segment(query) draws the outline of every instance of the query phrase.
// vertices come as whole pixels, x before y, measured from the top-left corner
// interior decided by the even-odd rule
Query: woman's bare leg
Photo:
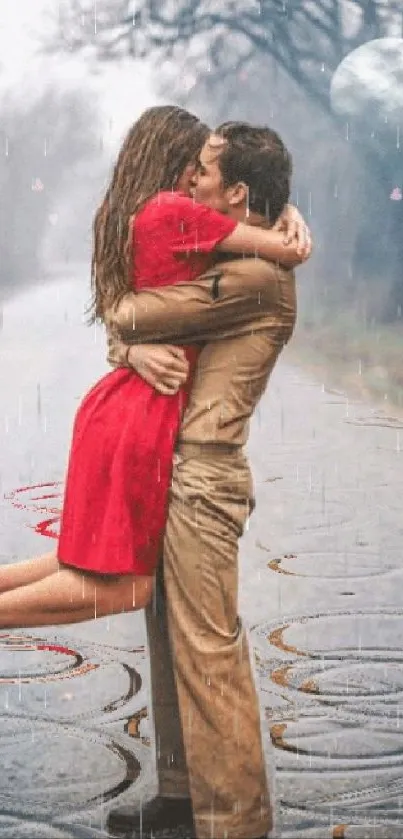
[[[59,563],[55,553],[48,553],[33,559],[28,560],[7,565],[0,565],[0,594],[40,580],[57,571],[59,567]]]
[[[30,583],[0,595],[0,629],[31,627],[76,623],[123,612],[131,612],[145,607],[151,601],[154,577],[127,575],[111,579],[101,575],[91,574],[60,566],[60,570],[36,582]]]

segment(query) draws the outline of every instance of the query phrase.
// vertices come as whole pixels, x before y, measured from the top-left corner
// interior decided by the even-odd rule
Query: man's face
[[[191,192],[196,201],[204,204],[223,213],[228,213],[230,206],[227,191],[223,185],[222,177],[219,165],[219,158],[225,146],[225,142],[219,136],[212,134],[201,150],[198,163],[191,184]]]
[[[191,195],[193,191],[193,185],[196,169],[198,164],[195,162],[190,162],[186,167],[177,182],[176,187],[177,190],[186,194]]]

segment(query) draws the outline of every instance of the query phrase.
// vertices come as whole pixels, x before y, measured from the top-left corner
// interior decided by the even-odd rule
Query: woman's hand
[[[288,245],[292,243],[297,244],[297,254],[305,260],[310,256],[312,249],[312,242],[310,230],[300,212],[295,206],[288,204],[286,206],[272,229],[284,233],[284,244]]]
[[[256,224],[246,224],[239,221],[232,233],[216,245],[216,250],[232,253],[238,253],[254,255],[270,261],[277,262],[287,268],[295,268],[309,258],[312,248],[310,232],[296,208],[291,206],[273,228],[260,227]],[[284,227],[286,233],[282,232]]]
[[[175,395],[186,381],[189,371],[189,365],[183,349],[170,345],[148,344],[130,346],[127,355],[128,364],[149,384],[158,392],[164,395]]]

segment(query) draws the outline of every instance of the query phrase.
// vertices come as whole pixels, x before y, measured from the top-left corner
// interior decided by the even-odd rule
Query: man
[[[155,609],[148,609],[147,628],[150,648],[153,709],[156,734],[159,795],[139,813],[132,809],[111,811],[109,822],[111,833],[141,825],[144,832],[193,823],[197,839],[248,839],[265,835],[272,825],[261,736],[259,707],[246,638],[237,610],[238,565],[237,560],[238,541],[254,502],[250,473],[243,451],[250,417],[264,389],[280,351],[291,336],[295,321],[295,292],[293,274],[261,260],[245,259],[224,263],[194,283],[127,295],[109,319],[109,362],[131,365],[162,392],[173,392],[187,373],[179,350],[149,347],[149,363],[144,348],[130,343],[209,341],[201,353],[175,456],[163,561],[165,596],[159,579]],[[241,220],[267,226],[275,223],[289,198],[291,160],[279,137],[272,131],[235,123],[223,126],[204,147],[195,181],[195,197]]]

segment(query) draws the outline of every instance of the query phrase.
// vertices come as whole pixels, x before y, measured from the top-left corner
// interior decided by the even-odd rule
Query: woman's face
[[[193,181],[195,175],[196,169],[196,161],[191,161],[193,162],[188,163],[185,169],[182,173],[178,180],[176,188],[178,191],[183,192],[188,195],[190,195],[191,185]]]
[[[228,193],[223,184],[223,179],[219,164],[219,158],[225,148],[226,144],[222,137],[212,134],[202,148],[197,164],[194,178],[191,185],[192,194],[195,200],[217,210],[225,213],[229,210]]]

